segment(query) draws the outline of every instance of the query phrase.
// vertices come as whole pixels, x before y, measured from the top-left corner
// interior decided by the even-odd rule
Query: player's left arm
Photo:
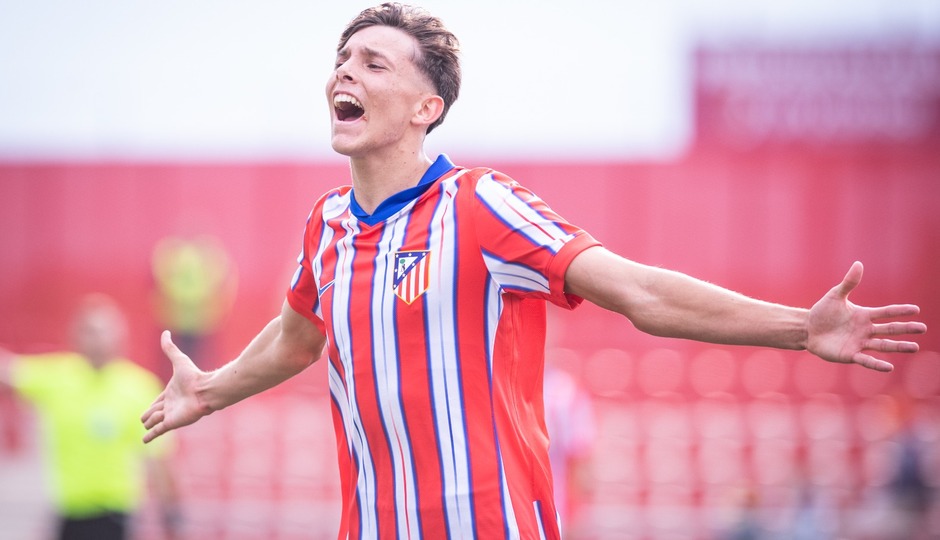
[[[640,330],[653,335],[688,339],[720,344],[764,346],[783,349],[806,350],[828,361],[843,363],[855,363],[880,371],[889,371],[894,367],[889,363],[871,356],[870,352],[917,352],[917,342],[892,340],[886,336],[925,333],[926,325],[917,321],[886,322],[882,320],[916,315],[920,311],[916,305],[898,304],[875,308],[857,306],[848,301],[848,295],[861,282],[862,263],[854,263],[841,283],[830,290],[810,310],[761,301],[677,272],[633,262],[600,247],[592,247],[577,255],[564,274],[566,291],[626,317]]]

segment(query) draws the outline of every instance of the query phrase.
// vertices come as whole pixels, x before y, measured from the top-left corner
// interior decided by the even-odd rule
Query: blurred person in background
[[[733,523],[726,533],[720,535],[720,540],[766,540],[770,538],[765,525],[761,510],[760,497],[754,489],[745,488],[734,494],[736,513]]]
[[[890,423],[890,431],[879,441],[880,445],[871,447],[876,451],[871,458],[877,472],[877,483],[864,492],[858,515],[853,522],[849,535],[853,540],[933,540],[937,538],[937,520],[940,516],[940,500],[937,496],[935,472],[937,463],[936,415],[926,411],[918,411],[918,399],[902,392],[880,395],[878,406]]]
[[[553,491],[559,517],[568,537],[579,538],[578,532],[585,528],[587,516],[583,516],[581,510],[592,494],[593,479],[591,469],[596,436],[595,408],[592,395],[585,387],[580,376],[581,358],[574,352],[561,346],[567,332],[567,326],[559,309],[550,308],[547,313],[544,382],[544,412],[546,427],[550,438],[549,458],[553,475]]]
[[[144,407],[160,392],[161,382],[155,375],[122,356],[128,333],[126,318],[114,300],[102,294],[92,294],[83,298],[72,320],[70,335],[74,350],[34,355],[17,355],[0,348],[0,389],[10,390],[35,408],[44,440],[46,464],[58,519],[55,536],[60,540],[124,540],[131,537],[132,519],[142,502],[148,483],[160,504],[166,537],[175,538],[179,519],[175,483],[168,462],[171,440],[151,448],[140,443],[143,432],[138,419],[140,407]]]
[[[562,219],[534,194],[506,176],[490,169],[456,167],[444,154],[432,161],[424,151],[425,136],[440,123],[459,92],[460,77],[457,40],[437,18],[413,6],[385,4],[365,10],[343,30],[326,92],[331,118],[333,150],[349,158],[353,184],[327,192],[315,205],[308,219],[298,268],[281,311],[236,358],[213,372],[200,371],[165,331],[160,341],[175,371],[166,388],[142,416],[149,441],[278,384],[308,368],[326,347],[343,498],[339,538],[560,538],[544,415],[543,388],[546,300],[571,310],[586,300],[620,314],[647,334],[717,343],[807,350],[825,360],[887,371],[893,366],[870,353],[915,352],[918,344],[890,338],[927,331],[923,323],[882,320],[916,315],[918,306],[859,307],[847,300],[862,278],[862,264],[854,263],[842,281],[809,310],[755,300],[682,274],[629,261],[605,249],[586,232]]]
[[[887,540],[926,540],[931,537],[928,521],[931,509],[936,506],[936,494],[927,473],[930,454],[937,451],[934,441],[928,442],[921,431],[922,427],[916,413],[916,400],[908,395],[898,394],[894,400],[896,431],[891,440],[895,443],[896,452],[891,477],[886,487],[888,513],[891,517]]]
[[[157,321],[172,331],[176,341],[200,367],[207,368],[206,359],[213,356],[212,336],[229,311],[234,300],[237,284],[237,276],[234,265],[221,241],[207,233],[189,236],[168,236],[159,241],[154,249],[152,257],[152,270],[155,283],[155,307]]]
[[[590,490],[589,466],[595,439],[594,411],[591,397],[571,373],[547,361],[544,376],[544,404],[546,425],[550,439],[549,458],[553,474],[553,491],[557,510],[562,523],[571,525],[579,522],[578,511]]]

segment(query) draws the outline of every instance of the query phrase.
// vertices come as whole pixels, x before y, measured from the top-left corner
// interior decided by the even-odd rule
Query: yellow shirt
[[[11,366],[12,383],[17,392],[36,407],[46,443],[52,488],[60,514],[71,517],[81,517],[107,511],[130,512],[136,508],[142,495],[145,479],[144,456],[166,450],[142,444],[141,439],[145,431],[138,418],[163,388],[156,376],[129,360],[114,361],[97,370],[80,355],[73,353],[56,353],[42,355],[18,357]]]

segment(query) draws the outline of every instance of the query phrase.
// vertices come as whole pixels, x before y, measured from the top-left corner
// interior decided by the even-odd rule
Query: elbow
[[[276,356],[285,369],[298,373],[311,365],[319,359],[322,354],[326,341],[326,336],[315,327],[312,322],[291,312],[286,312],[275,318],[271,323],[278,329],[274,344],[276,348]]]
[[[321,344],[320,346],[314,347],[310,349],[304,354],[297,358],[297,363],[298,371],[301,371],[309,367],[319,360],[322,355],[323,347]]]
[[[322,352],[322,347],[306,347],[301,347],[291,348],[283,352],[280,356],[281,360],[281,364],[288,373],[292,375],[302,372],[313,364],[319,359]]]
[[[285,342],[289,344],[282,356],[284,363],[291,372],[298,373],[304,370],[316,362],[321,356],[323,352],[325,343],[325,339],[314,339],[305,333]]]
[[[675,337],[674,335],[661,325],[653,321],[642,319],[630,319],[634,327],[641,332],[656,337]]]
[[[624,298],[619,301],[615,310],[629,320],[636,329],[646,334],[658,337],[671,337],[672,334],[669,329],[668,316],[662,312],[662,304],[652,296],[640,293],[630,298]]]

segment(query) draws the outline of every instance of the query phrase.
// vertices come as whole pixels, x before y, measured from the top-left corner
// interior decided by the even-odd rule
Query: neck
[[[113,360],[113,356],[88,355],[86,354],[85,356],[89,363],[95,370],[99,370],[109,363]]]
[[[350,158],[350,165],[356,200],[363,210],[369,213],[373,213],[380,203],[389,197],[403,190],[417,185],[422,176],[432,163],[423,150],[423,149],[414,152],[400,153],[393,156],[367,156]]]

